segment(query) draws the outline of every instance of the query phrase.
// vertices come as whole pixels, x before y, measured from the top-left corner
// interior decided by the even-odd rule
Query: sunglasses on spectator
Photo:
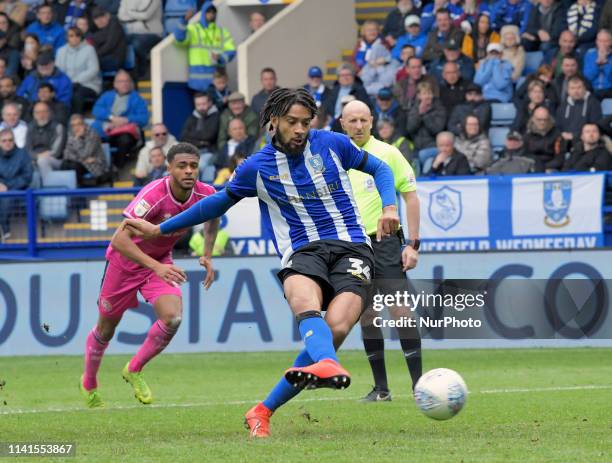
[[[160,133],[155,133],[152,135],[157,136],[165,136],[169,133],[165,132],[158,132]]]

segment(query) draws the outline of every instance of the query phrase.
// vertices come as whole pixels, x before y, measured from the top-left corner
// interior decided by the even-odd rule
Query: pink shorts
[[[105,269],[98,302],[98,309],[101,316],[114,319],[121,318],[126,309],[138,307],[137,292],[139,291],[148,303],[153,305],[158,298],[163,295],[173,295],[181,297],[181,287],[175,287],[162,280],[151,269],[144,269],[137,271],[127,271],[121,267],[109,261]]]

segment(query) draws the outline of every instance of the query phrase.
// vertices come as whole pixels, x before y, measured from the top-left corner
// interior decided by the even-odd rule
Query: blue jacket
[[[423,9],[421,15],[421,33],[425,35],[434,27],[435,23],[435,15],[433,11],[434,4],[433,2],[426,5]],[[455,21],[462,17],[464,13],[463,7],[460,4],[454,5],[448,2],[445,8],[449,10],[451,21]]]
[[[92,113],[96,119],[92,125],[97,130],[101,137],[106,137],[104,130],[103,123],[108,122],[112,112],[113,103],[118,93],[114,90],[110,90],[103,93],[96,102],[93,108]],[[134,123],[142,128],[149,122],[149,112],[145,100],[139,95],[137,91],[133,90],[129,95],[128,99],[127,110],[119,116],[126,117],[130,123]]]
[[[473,80],[475,70],[473,61],[462,53],[457,61],[459,66],[461,77],[468,82]],[[429,74],[434,76],[438,83],[442,83],[442,75],[444,64],[447,62],[445,56],[443,56],[431,62],[427,68],[429,72]]]
[[[402,48],[406,45],[412,45],[415,49],[415,56],[420,58],[423,53],[427,39],[427,35],[421,32],[418,36],[413,36],[407,33],[400,36],[397,40],[396,44],[392,50],[391,54],[396,60],[401,61],[401,57],[400,59]]]
[[[52,85],[56,94],[56,99],[62,103],[69,109],[71,105],[72,91],[72,83],[69,77],[58,68],[55,67],[53,74],[47,77],[43,77],[36,71],[31,72],[24,80],[17,90],[17,95],[25,98],[32,102],[39,100],[37,94],[39,86],[43,83],[48,83]]]
[[[503,26],[512,24],[518,26],[522,34],[525,30],[526,24],[531,5],[530,1],[520,0],[515,4],[510,4],[508,0],[500,0],[491,7],[491,19],[492,29],[499,31]]]
[[[513,69],[512,64],[504,60],[487,58],[487,59],[480,61],[480,66],[474,77],[474,82],[482,87],[482,92],[485,100],[498,100],[501,102],[508,102],[512,99],[513,89],[512,75]]]
[[[612,88],[612,52],[608,54],[608,59],[606,63],[601,65],[597,65],[597,49],[592,47],[585,55],[583,69],[584,76],[591,82],[594,90],[604,90]]]
[[[36,35],[39,39],[42,45],[51,45],[54,53],[62,46],[66,43],[66,32],[60,24],[53,22],[45,26],[41,25],[39,21],[35,21],[28,26],[25,33],[31,33]]]
[[[0,150],[0,182],[6,185],[9,190],[22,190],[28,188],[32,180],[33,170],[33,166],[31,158],[24,149],[16,148],[7,153]]]

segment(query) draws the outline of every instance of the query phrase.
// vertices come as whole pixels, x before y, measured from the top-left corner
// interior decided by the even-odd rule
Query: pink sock
[[[89,333],[86,340],[85,365],[83,384],[86,390],[91,390],[97,388],[97,374],[105,351],[109,343],[102,341],[101,337],[97,330],[97,325]]]
[[[173,337],[176,331],[166,327],[164,323],[158,320],[151,327],[143,344],[139,350],[135,355],[130,362],[128,369],[131,372],[141,371],[144,366],[153,358],[163,351]]]

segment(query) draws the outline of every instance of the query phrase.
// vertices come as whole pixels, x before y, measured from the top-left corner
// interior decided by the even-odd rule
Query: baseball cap
[[[385,87],[380,89],[377,95],[378,98],[384,100],[390,100],[393,98],[393,94],[389,88]]]
[[[477,83],[470,82],[466,87],[466,93],[472,92],[476,92],[480,94],[482,93],[482,89],[480,85],[476,84]]]
[[[44,53],[40,54],[36,61],[36,65],[46,65],[50,64],[54,62],[54,59],[52,53],[48,52],[42,52]]]
[[[108,13],[107,12],[105,9],[99,6],[95,6],[92,11],[92,18],[95,19],[103,16]]]
[[[323,76],[323,74],[321,68],[317,66],[311,66],[308,71],[308,77],[313,78],[317,78],[315,77],[322,78]]]
[[[236,101],[245,100],[245,96],[241,93],[236,91],[231,93],[228,98],[228,102]]]
[[[499,53],[502,53],[503,49],[501,44],[499,43],[489,43],[487,46],[487,50],[486,48],[487,53],[490,53],[491,51],[495,51]]]
[[[408,27],[412,25],[420,25],[420,19],[418,16],[414,15],[411,15],[407,16],[404,22],[404,27]]]
[[[511,131],[507,134],[506,139],[510,140],[521,141],[523,140],[523,138],[519,132],[515,131]]]
[[[460,48],[459,43],[454,39],[450,39],[446,44],[444,48],[447,50],[451,50],[458,51]]]

